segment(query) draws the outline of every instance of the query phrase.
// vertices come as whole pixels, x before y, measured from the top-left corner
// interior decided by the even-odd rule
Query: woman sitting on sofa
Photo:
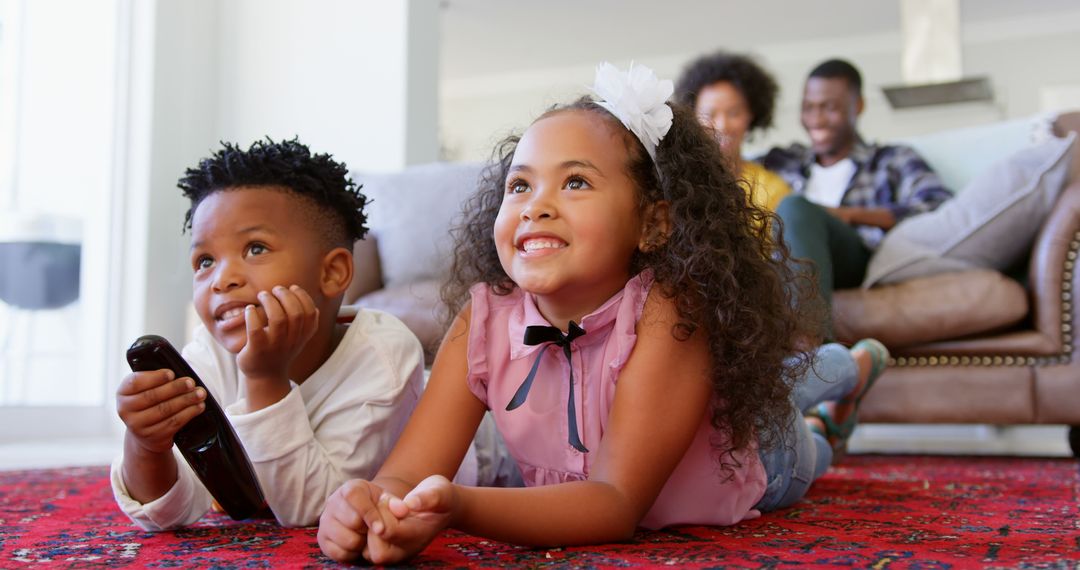
[[[695,110],[701,123],[713,131],[726,158],[730,161],[732,169],[749,185],[751,198],[755,204],[773,211],[782,199],[792,192],[790,186],[778,175],[753,162],[742,160],[742,142],[750,132],[771,128],[778,87],[773,77],[749,57],[721,51],[699,57],[684,69],[676,84],[675,97],[677,101]]]

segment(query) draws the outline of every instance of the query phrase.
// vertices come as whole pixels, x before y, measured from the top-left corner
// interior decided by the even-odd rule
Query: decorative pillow
[[[390,287],[424,279],[441,278],[449,268],[451,249],[449,229],[460,213],[462,202],[476,190],[479,175],[483,167],[482,163],[431,163],[409,167],[396,173],[353,173],[353,179],[363,186],[363,192],[372,201],[368,208],[369,226],[377,242],[384,286]]]
[[[834,292],[832,303],[833,329],[838,341],[850,343],[872,336],[894,349],[1007,328],[1021,321],[1028,313],[1028,297],[1022,285],[996,271],[983,269],[916,278],[902,283],[868,289],[848,289]]]
[[[974,180],[953,198],[934,211],[908,218],[888,232],[869,263],[863,287],[898,282],[917,277],[973,268],[1007,269],[1028,252],[1041,226],[1063,187],[1069,171],[1070,152],[1077,134],[1070,133],[1066,138],[1053,138],[1043,143],[1023,150],[996,164]]]

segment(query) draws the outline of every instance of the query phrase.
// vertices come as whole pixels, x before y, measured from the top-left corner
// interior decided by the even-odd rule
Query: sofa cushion
[[[865,337],[874,337],[893,349],[1002,329],[1020,322],[1028,314],[1028,300],[1026,292],[1020,284],[994,270],[972,270],[912,279],[895,285],[883,286],[868,290],[854,289],[834,291],[832,312],[834,332],[839,341],[849,343]]]
[[[1027,148],[996,164],[971,182],[968,187],[934,211],[909,218],[888,232],[870,262],[862,287],[899,282],[911,278],[967,269],[986,268],[1006,271],[1028,252],[1044,220],[1050,211],[1068,175],[1071,150],[1077,135],[1071,132],[1067,138],[1051,138],[1043,143]]]
[[[462,202],[476,190],[478,178],[482,167],[482,163],[432,163],[410,167],[396,173],[353,173],[352,178],[363,187],[363,192],[371,201],[368,211],[371,231],[378,246],[383,285],[396,286],[418,280],[436,278],[445,274],[450,265],[451,242],[449,234],[450,227],[460,213]]]
[[[426,365],[430,366],[443,334],[442,319],[438,312],[440,301],[438,280],[430,279],[386,287],[360,297],[356,304],[361,307],[380,310],[397,317],[418,337],[424,349]]]
[[[1029,146],[1040,131],[1047,129],[1053,115],[1038,115],[1034,116],[967,127],[946,129],[912,137],[898,139],[899,143],[908,145],[915,149],[938,175],[944,185],[955,193],[963,189],[980,174],[998,162]]]

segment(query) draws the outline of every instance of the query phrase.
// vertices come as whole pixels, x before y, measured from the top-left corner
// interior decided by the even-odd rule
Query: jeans
[[[771,449],[759,451],[759,455],[766,473],[767,487],[764,495],[754,508],[764,512],[784,508],[792,505],[805,495],[812,482],[824,474],[832,460],[832,449],[824,437],[811,431],[804,420],[803,413],[822,402],[839,400],[853,391],[858,381],[858,367],[846,348],[837,344],[826,344],[817,349],[813,364],[796,383],[792,395],[792,405],[797,413],[793,414],[793,423],[783,433],[778,444]]]

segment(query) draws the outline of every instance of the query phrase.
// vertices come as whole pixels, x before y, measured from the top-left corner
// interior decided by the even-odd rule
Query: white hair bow
[[[624,73],[611,64],[605,61],[597,67],[595,82],[592,90],[601,100],[597,102],[621,121],[642,143],[651,158],[655,161],[657,146],[672,126],[673,112],[666,102],[674,90],[672,81],[658,79],[653,71],[647,67],[631,63],[630,68]]]

